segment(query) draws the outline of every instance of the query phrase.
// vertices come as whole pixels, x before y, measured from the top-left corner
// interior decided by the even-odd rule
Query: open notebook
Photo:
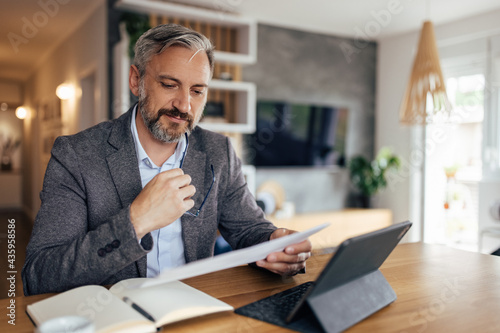
[[[112,286],[109,290],[104,287],[96,285],[85,286],[76,288],[27,306],[27,313],[36,326],[50,319],[62,316],[77,315],[86,317],[94,323],[97,333],[120,332],[156,332],[158,328],[166,324],[190,318],[223,311],[232,311],[233,307],[209,295],[178,281],[167,283],[153,287],[141,289],[128,289],[127,285],[132,283],[143,282],[146,278],[123,280]]]

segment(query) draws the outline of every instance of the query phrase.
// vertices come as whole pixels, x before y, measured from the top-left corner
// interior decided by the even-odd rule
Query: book
[[[120,332],[156,332],[158,328],[164,325],[186,319],[224,311],[234,311],[233,307],[203,292],[178,281],[174,281],[153,287],[137,289],[130,289],[126,287],[132,283],[145,282],[149,278],[137,278],[120,281],[109,289],[105,287],[96,285],[83,286],[64,292],[27,306],[26,312],[37,327],[46,321],[57,317],[75,315],[86,317],[93,322],[97,333]]]

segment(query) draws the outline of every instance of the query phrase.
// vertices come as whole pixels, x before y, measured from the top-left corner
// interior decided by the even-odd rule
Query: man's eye
[[[175,88],[175,85],[171,84],[161,83],[162,87],[170,89]]]
[[[204,91],[202,90],[193,90],[193,93],[197,95],[203,95],[204,93]]]

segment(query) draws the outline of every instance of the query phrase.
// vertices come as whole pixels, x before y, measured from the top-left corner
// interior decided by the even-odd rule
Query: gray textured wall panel
[[[257,98],[261,100],[272,100],[323,105],[329,105],[347,108],[349,113],[346,146],[347,158],[360,154],[373,158],[376,58],[376,43],[368,43],[348,60],[342,51],[341,44],[354,46],[353,40],[349,39],[259,24],[258,29],[258,56],[256,65],[243,67],[243,81],[255,82],[257,86]],[[273,179],[281,182],[287,192],[287,200],[295,202],[297,212],[303,212],[339,209],[344,208],[349,188],[348,173],[344,170],[334,172],[322,169],[294,168],[282,168],[278,170],[264,169],[257,169],[257,186],[266,180]]]

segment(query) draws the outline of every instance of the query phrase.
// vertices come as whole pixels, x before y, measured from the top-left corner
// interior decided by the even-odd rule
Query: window
[[[470,250],[476,250],[477,246],[478,214],[478,184],[482,176],[482,148],[483,132],[485,77],[483,73],[478,72],[463,74],[449,75],[446,82],[448,96],[453,108],[452,117],[450,123],[435,123],[427,126],[427,133],[440,132],[441,141],[435,143],[435,149],[427,154],[425,176],[426,185],[425,206],[425,233],[424,238],[426,242],[439,243]]]

